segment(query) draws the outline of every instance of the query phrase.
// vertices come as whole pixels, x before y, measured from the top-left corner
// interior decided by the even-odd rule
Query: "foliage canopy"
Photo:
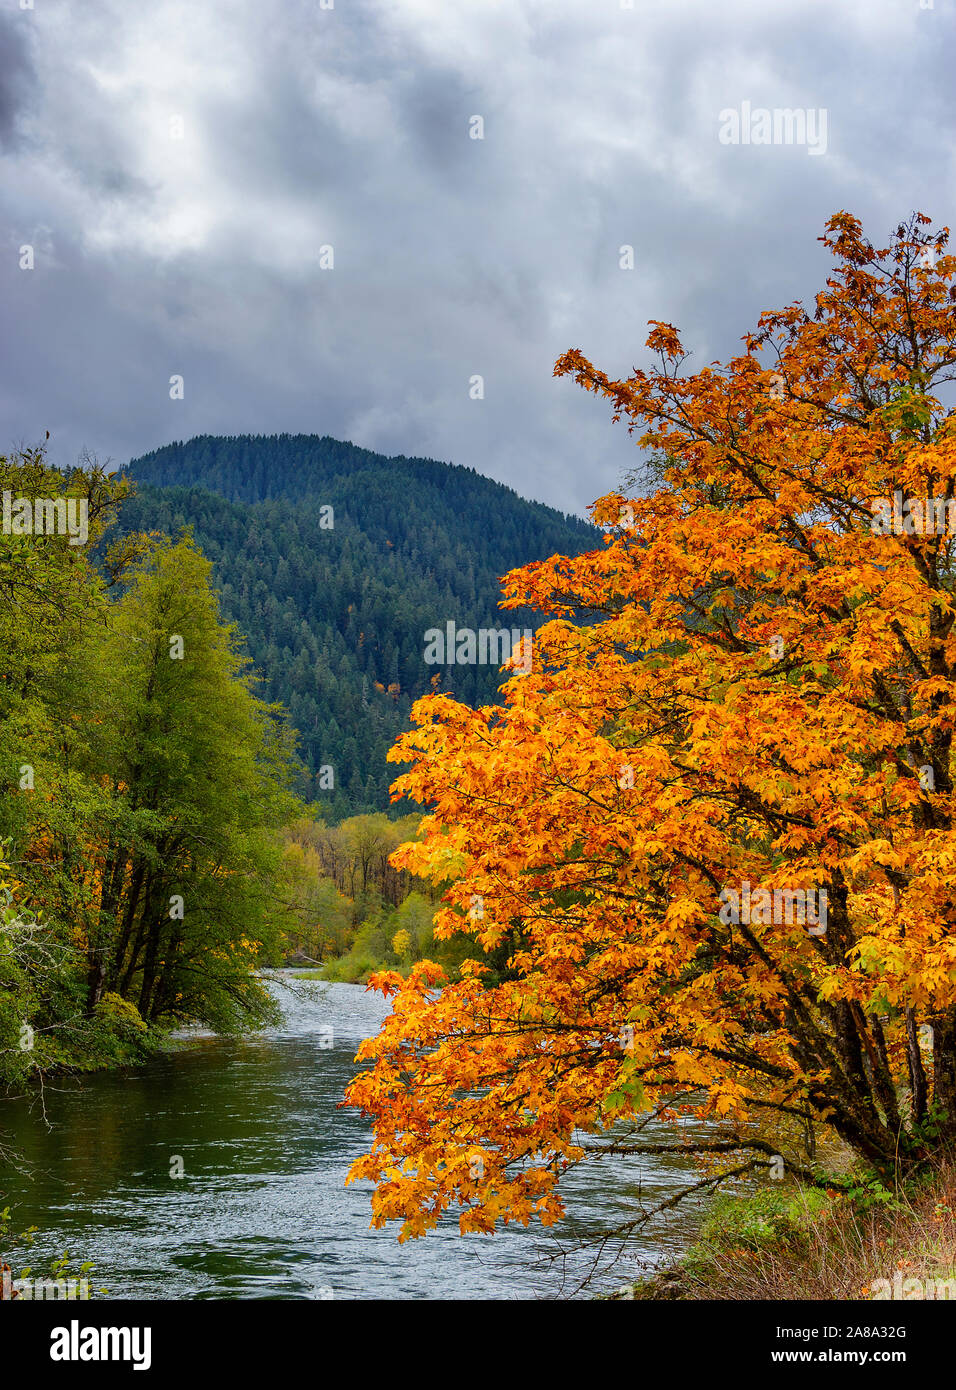
[[[654,1152],[641,1133],[648,1114],[698,1116],[700,1149],[742,1156],[739,1172],[777,1151],[762,1136],[768,1121],[828,1127],[878,1171],[914,1165],[956,1138],[956,882],[951,749],[956,708],[954,533],[928,528],[914,499],[956,497],[956,417],[943,401],[956,361],[956,260],[917,214],[879,249],[845,211],[830,219],[823,240],[836,262],[811,311],[798,304],[763,314],[739,356],[690,374],[677,330],[654,321],[647,342],[659,365],[614,381],[573,349],[554,368],[609,401],[654,460],[655,488],[645,497],[605,496],[592,510],[606,531],[604,550],[527,565],[505,579],[506,606],[533,603],[552,618],[536,637],[533,673],[508,681],[506,707],[473,710],[438,694],[415,704],[416,728],[389,755],[412,764],[394,789],[431,807],[419,840],[401,849],[394,862],[434,881],[453,877],[435,937],[471,932],[488,951],[507,949],[511,974],[489,986],[477,962],[446,988],[433,964],[376,980],[395,1004],[348,1095],[374,1122],[374,1144],[349,1175],[372,1180],[374,1224],[401,1219],[403,1236],[422,1234],[454,1206],[464,1229],[491,1230],[499,1220],[553,1222],[561,1213],[560,1174],[595,1151]],[[772,893],[827,892],[825,930],[814,935],[796,913],[722,913],[725,889],[744,895],[744,884]],[[900,527],[875,524],[895,495]],[[791,1171],[809,1171],[796,1145],[784,1150]],[[582,607],[599,619],[586,627],[569,620]]]

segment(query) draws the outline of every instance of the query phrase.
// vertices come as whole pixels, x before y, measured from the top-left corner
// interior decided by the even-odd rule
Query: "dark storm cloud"
[[[35,83],[35,76],[28,48],[28,35],[11,14],[0,14],[0,150],[11,150],[17,142],[18,117],[28,102]]]
[[[555,357],[574,345],[615,375],[643,362],[648,318],[677,323],[697,365],[732,354],[762,309],[813,295],[828,269],[818,238],[829,213],[848,207],[879,240],[916,205],[943,222],[951,221],[953,100],[946,16],[913,0],[800,0],[768,6],[749,0],[636,0],[635,10],[561,0],[364,3],[295,0],[276,8],[249,0],[77,5],[47,0],[41,10],[5,16],[14,81],[8,125],[27,102],[22,138],[4,161],[0,287],[7,313],[0,413],[0,443],[52,433],[53,457],[68,463],[82,446],[114,461],[196,432],[318,430],[390,453],[422,453],[474,466],[527,494],[580,510],[635,461],[634,444],[597,399],[551,377]],[[828,150],[721,145],[718,113],[741,104],[828,110]],[[19,270],[21,245],[35,246],[36,270]],[[185,377],[185,400],[169,399],[171,375]],[[620,246],[634,246],[634,271],[619,269]],[[472,116],[484,118],[484,140],[468,138]],[[469,381],[484,377],[484,400],[470,400]],[[334,246],[334,270],[321,269],[322,246]]]

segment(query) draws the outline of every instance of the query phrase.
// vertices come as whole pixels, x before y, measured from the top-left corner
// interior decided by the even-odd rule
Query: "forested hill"
[[[178,533],[187,525],[214,566],[214,582],[221,593],[223,616],[238,624],[261,682],[260,694],[285,705],[300,736],[300,753],[310,773],[302,792],[322,803],[331,818],[388,807],[388,785],[402,770],[384,759],[399,730],[409,727],[409,708],[440,673],[440,689],[472,704],[494,702],[502,676],[496,666],[425,665],[424,632],[453,620],[458,628],[536,627],[538,614],[499,611],[499,577],[515,566],[556,553],[577,554],[600,544],[599,533],[582,520],[520,498],[516,492],[467,468],[419,458],[389,458],[328,437],[283,435],[222,437],[202,436],[157,450],[126,465],[138,491],[123,506],[121,529]]]

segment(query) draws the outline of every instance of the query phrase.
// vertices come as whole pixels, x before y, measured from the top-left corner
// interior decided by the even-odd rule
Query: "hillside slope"
[[[399,772],[384,756],[399,731],[408,727],[410,704],[440,676],[439,688],[473,704],[494,702],[502,678],[496,666],[437,666],[424,663],[424,632],[453,620],[458,628],[535,627],[541,619],[530,612],[501,613],[498,577],[518,565],[556,553],[576,554],[600,544],[599,534],[585,522],[523,499],[513,491],[469,469],[424,459],[388,458],[326,436],[197,436],[133,460],[124,470],[137,484],[137,494],[125,503],[120,523],[123,530],[160,530],[175,536],[187,525],[212,563],[225,617],[239,625],[266,698],[283,702],[300,737],[300,752],[309,773],[301,788],[334,818],[388,806],[388,785]]]

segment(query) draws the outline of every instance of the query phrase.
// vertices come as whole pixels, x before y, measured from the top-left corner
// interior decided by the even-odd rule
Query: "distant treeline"
[[[485,956],[472,937],[463,934],[446,941],[434,939],[433,917],[444,889],[394,868],[387,860],[401,843],[416,838],[421,817],[410,816],[395,820],[381,813],[352,817],[333,827],[304,817],[284,831],[285,845],[280,900],[284,915],[283,960],[294,964],[306,962],[321,966],[324,978],[358,982],[379,968],[403,971],[426,956],[444,965],[449,978],[456,978],[460,962],[473,955],[500,967],[504,961]]]

